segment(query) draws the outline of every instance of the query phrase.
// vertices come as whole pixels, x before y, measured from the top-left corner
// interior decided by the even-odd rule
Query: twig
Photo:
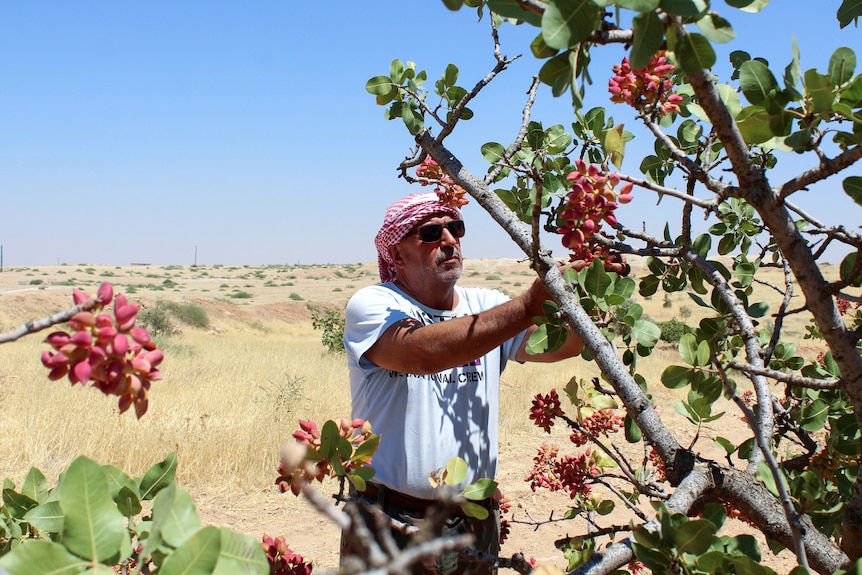
[[[770,444],[770,437],[765,434],[761,426],[756,424],[757,419],[754,413],[737,393],[735,388],[730,381],[724,369],[716,357],[712,354],[711,359],[714,366],[718,369],[727,394],[743,413],[753,432],[760,451],[772,474],[792,535],[795,553],[799,564],[807,569],[809,566],[805,546],[803,541],[804,529],[787,490],[786,482],[777,462],[773,456]]]
[[[67,322],[78,313],[91,310],[102,304],[97,298],[92,298],[84,302],[59,313],[37,320],[28,321],[18,328],[5,333],[0,334],[0,344],[14,341],[29,334],[32,334],[55,325]]]

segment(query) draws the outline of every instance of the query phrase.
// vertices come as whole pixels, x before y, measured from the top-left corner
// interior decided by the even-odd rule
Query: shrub
[[[675,319],[672,319],[664,322],[660,322],[657,324],[661,330],[660,335],[660,340],[669,343],[678,343],[685,332],[685,324]]]
[[[335,309],[329,308],[320,309],[311,307],[313,328],[317,330],[322,330],[321,342],[328,351],[334,353],[344,353],[344,345],[343,341],[344,335],[345,320],[344,313]]]
[[[167,305],[173,315],[180,321],[189,326],[204,329],[210,328],[210,321],[208,315],[205,309],[195,304],[187,303],[169,302]]]
[[[174,319],[188,326],[197,328],[206,329],[210,327],[210,321],[206,310],[195,304],[162,301],[160,300],[152,307],[142,311],[139,315],[139,319],[147,330],[154,336],[159,335],[171,335],[179,332],[174,321]]]
[[[177,329],[170,316],[166,307],[159,302],[154,306],[140,311],[138,315],[138,323],[147,330],[152,337],[168,336],[177,332]]]

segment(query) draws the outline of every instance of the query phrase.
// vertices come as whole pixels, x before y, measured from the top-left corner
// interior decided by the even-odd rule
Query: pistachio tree
[[[564,489],[573,498],[569,515],[587,515],[596,528],[562,543],[572,571],[606,573],[643,564],[654,572],[769,573],[751,536],[726,536],[719,530],[729,515],[741,518],[763,534],[772,549],[788,548],[796,555],[796,572],[849,570],[862,554],[862,478],[859,473],[862,367],[860,351],[862,263],[857,211],[847,212],[844,225],[827,225],[822,217],[795,204],[793,195],[822,182],[833,182],[820,205],[841,193],[862,205],[862,83],[853,49],[842,45],[842,32],[862,15],[859,0],[817,4],[817,10],[837,10],[835,26],[825,37],[836,46],[826,67],[803,69],[798,49],[779,66],[758,56],[756,45],[729,51],[733,69],[729,79],[715,76],[717,46],[734,40],[733,21],[740,11],[759,12],[769,0],[444,0],[445,7],[480,21],[477,34],[489,29],[496,65],[481,78],[463,85],[456,63],[445,66],[433,82],[421,66],[394,60],[388,72],[369,80],[367,87],[390,120],[402,121],[417,146],[398,168],[407,180],[436,187],[444,198],[465,192],[504,229],[529,260],[553,297],[529,347],[537,351],[558,345],[571,329],[585,341],[583,357],[599,366],[604,381],[568,386],[565,408],[556,391],[536,397],[530,414],[539,426],[567,425],[573,429],[571,456],[540,449],[532,479],[536,488]],[[488,165],[466,167],[445,141],[453,132],[466,130],[484,89],[511,66],[510,49],[534,58],[535,76],[524,97],[521,125],[513,125],[511,142],[488,142],[480,149]],[[636,290],[644,298],[660,292],[686,293],[701,312],[684,327],[675,361],[656,379],[641,374],[638,361],[653,351],[660,332],[631,297]],[[683,442],[653,405],[651,392],[662,386],[681,391],[681,411],[698,430],[705,422],[748,426],[748,441],[714,438],[720,457],[697,442]],[[650,196],[662,202],[668,222],[662,235],[650,235],[618,205]],[[572,99],[572,115],[549,127],[531,119],[531,110],[543,84],[556,97]],[[794,314],[807,320],[806,335],[825,349],[817,358],[800,355],[783,324]],[[754,293],[767,266],[781,270],[784,283],[767,287],[780,295],[780,306],[770,308]],[[619,256],[646,261],[646,272],[628,278],[604,271],[600,261]],[[614,495],[635,514],[635,522],[614,528],[598,522]],[[529,46],[501,46],[498,30],[512,24],[536,29]],[[643,447],[644,461],[630,461],[603,436],[615,431]],[[591,57],[611,44],[624,45],[627,56],[611,69],[597,69]],[[775,175],[778,160],[812,157],[811,167],[789,176]],[[654,142],[649,153],[621,167],[627,144],[635,138]],[[824,252],[839,245],[843,251],[838,278],[824,275]],[[576,273],[557,267],[561,251],[594,264]],[[637,124],[614,125],[611,106],[631,106]],[[607,107],[585,107],[588,95],[607,89]],[[714,407],[722,396],[738,411],[725,414]],[[611,488],[599,497],[590,488],[599,482]]]

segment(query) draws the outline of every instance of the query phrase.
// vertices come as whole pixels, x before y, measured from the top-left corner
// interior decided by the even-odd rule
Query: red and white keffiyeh
[[[453,219],[462,220],[461,210],[441,202],[436,192],[412,194],[393,203],[386,212],[383,223],[375,238],[375,243],[378,253],[379,274],[382,282],[387,282],[394,279],[393,261],[389,252],[390,247],[400,242],[418,223],[432,215],[439,214],[450,215]]]

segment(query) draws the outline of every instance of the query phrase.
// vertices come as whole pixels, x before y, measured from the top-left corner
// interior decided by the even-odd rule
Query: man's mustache
[[[436,256],[435,261],[436,264],[439,264],[455,255],[459,261],[462,261],[462,256],[460,250],[454,247],[449,247],[447,248],[443,248],[440,253]]]

